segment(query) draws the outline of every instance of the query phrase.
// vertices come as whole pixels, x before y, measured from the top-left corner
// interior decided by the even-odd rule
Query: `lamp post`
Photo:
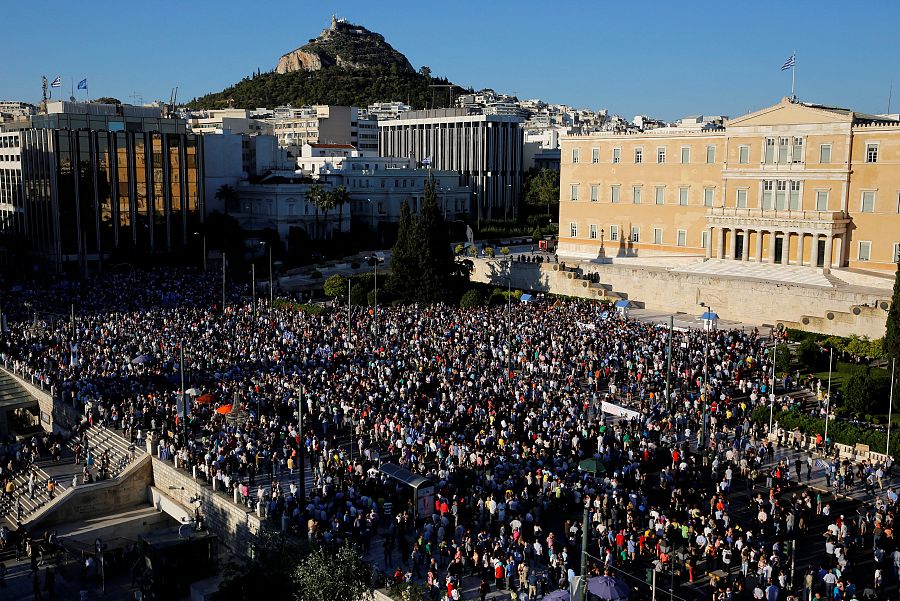
[[[774,339],[773,355],[772,384],[770,394],[770,412],[768,430],[770,436],[772,432],[774,411],[775,395],[776,370],[778,337],[777,333],[773,335]]]
[[[824,444],[825,455],[827,456],[828,448],[828,432],[830,408],[830,401],[831,393],[830,395],[832,373],[833,349],[829,347],[829,373],[827,390],[826,403],[825,425]]]
[[[205,273],[207,270],[207,261],[206,238],[206,234],[207,233],[203,232],[196,231],[192,233],[195,235],[202,235],[202,268]]]
[[[892,357],[892,363],[889,399],[889,411],[887,429],[885,454],[889,455],[890,434],[891,428],[892,408],[895,383],[895,369],[896,359]],[[0,321],[0,329],[2,329],[2,321]]]
[[[601,245],[601,249],[603,249],[604,245],[604,233],[605,233],[603,228],[601,228],[600,231],[600,237]]]
[[[222,309],[224,313],[226,305],[226,255],[224,251],[222,253]]]
[[[255,263],[251,263],[251,281],[252,287],[251,285],[252,291],[251,289],[252,297],[252,309],[255,316],[256,312],[256,290],[255,267]]]
[[[268,249],[269,271],[269,307],[271,311],[273,304],[274,297],[273,286],[273,272],[272,249],[272,244],[265,241],[261,241],[260,244]]]
[[[511,199],[512,193],[512,186],[510,182],[507,186],[507,192],[505,206],[504,216],[504,220],[508,220],[508,211]]]
[[[709,332],[711,328],[711,323],[705,325],[704,362],[704,367],[703,386],[701,390],[702,410],[701,453],[705,453],[708,442],[708,411],[709,405],[708,366],[709,344]],[[709,317],[712,318],[713,309],[704,302],[700,302],[700,306],[706,308],[706,312],[710,314]],[[713,320],[709,319],[705,321],[711,322]]]

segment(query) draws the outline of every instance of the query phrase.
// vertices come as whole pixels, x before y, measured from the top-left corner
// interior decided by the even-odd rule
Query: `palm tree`
[[[343,206],[349,203],[351,199],[349,194],[344,186],[340,186],[332,192],[332,197],[339,210],[339,224],[338,228],[341,232],[341,225],[343,221]]]
[[[329,190],[322,193],[321,199],[318,201],[324,213],[325,229],[328,233],[328,212],[336,207],[337,205],[335,198],[335,193],[333,190]]]
[[[223,203],[224,214],[228,215],[230,206],[237,202],[238,198],[238,194],[234,187],[228,184],[224,184],[215,192],[215,198]]]
[[[319,210],[322,199],[325,192],[319,184],[314,184],[306,191],[306,200],[315,206],[316,211],[315,222],[314,238],[318,237]]]

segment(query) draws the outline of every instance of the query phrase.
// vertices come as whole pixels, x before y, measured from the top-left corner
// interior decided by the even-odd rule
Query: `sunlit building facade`
[[[34,252],[57,270],[76,263],[81,271],[100,264],[114,254],[139,255],[175,252],[188,245],[203,216],[202,138],[185,132],[184,121],[173,119],[142,117],[130,124],[125,119],[109,116],[98,123],[91,117],[89,127],[78,127],[68,115],[61,124],[55,115],[42,115],[42,120],[35,119],[34,126],[49,125],[19,131],[20,194],[18,198],[21,227]]]

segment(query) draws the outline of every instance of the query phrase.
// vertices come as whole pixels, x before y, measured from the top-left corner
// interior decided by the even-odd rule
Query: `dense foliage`
[[[857,425],[846,421],[832,420],[829,425],[828,436],[831,441],[842,444],[853,445],[859,443],[869,445],[871,451],[883,453],[886,447],[886,432],[874,429],[866,424]],[[795,411],[775,411],[774,418],[779,426],[789,431],[799,428],[803,434],[814,436],[819,433],[824,436],[825,430],[825,420]],[[759,406],[752,412],[752,419],[759,424],[768,425],[769,415],[769,406]],[[900,437],[892,435],[890,453],[895,459],[900,458]]]
[[[887,358],[900,362],[900,262],[898,262],[893,291],[892,304],[888,313],[886,324],[886,331],[882,346],[883,351]]]
[[[401,221],[398,240],[393,249],[389,289],[394,300],[401,302],[419,302],[423,303],[454,302],[465,286],[468,274],[461,264],[456,262],[450,243],[448,228],[438,207],[434,177],[430,176],[426,183],[422,207],[418,219],[413,219],[407,208],[401,207]]]
[[[217,109],[232,106],[240,108],[272,107],[290,104],[296,106],[323,104],[365,107],[372,103],[396,100],[406,102],[414,108],[448,107],[451,95],[447,89],[429,87],[433,85],[451,85],[447,78],[435,78],[415,72],[404,72],[393,66],[363,69],[346,69],[338,67],[327,67],[317,71],[299,71],[282,74],[271,72],[246,77],[236,84],[220,92],[211,93],[193,100],[189,105],[192,109]],[[454,85],[453,92],[454,97],[465,91]]]

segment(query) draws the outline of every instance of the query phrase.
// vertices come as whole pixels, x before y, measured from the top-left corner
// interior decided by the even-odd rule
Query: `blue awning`
[[[618,300],[620,301],[616,301],[615,306],[617,308],[629,308],[631,304],[630,301],[626,300]]]
[[[520,298],[521,302],[529,302],[533,300],[533,295],[529,294],[522,294]]]
[[[707,311],[701,315],[701,319],[706,320],[717,320],[719,317],[716,313]]]

